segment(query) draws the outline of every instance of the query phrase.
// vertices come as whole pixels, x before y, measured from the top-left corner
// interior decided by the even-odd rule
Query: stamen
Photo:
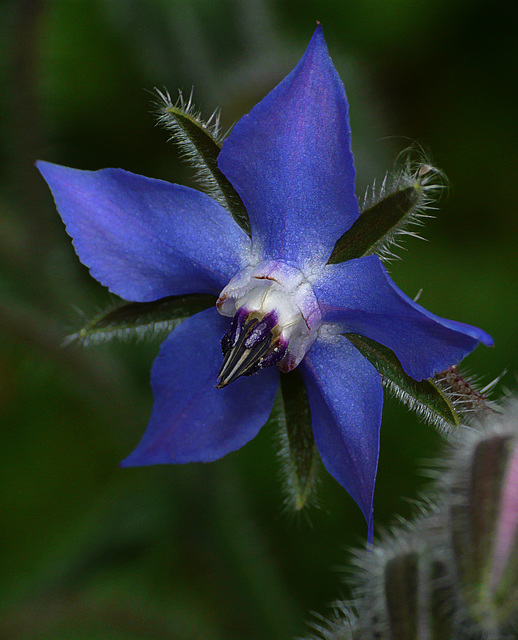
[[[222,388],[244,375],[251,375],[263,368],[274,365],[286,354],[287,344],[280,343],[279,338],[280,333],[277,329],[277,316],[273,313],[266,314],[260,320],[257,313],[247,313],[240,309],[236,314],[229,330],[222,340],[222,349],[225,356],[222,366],[219,372],[217,388]]]
[[[228,350],[234,347],[239,339],[248,314],[244,309],[239,309],[235,315],[229,330],[222,339],[221,344],[223,355],[227,354]]]

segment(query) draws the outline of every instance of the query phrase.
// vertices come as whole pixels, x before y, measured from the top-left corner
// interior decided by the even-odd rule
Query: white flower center
[[[282,371],[290,371],[298,365],[312,345],[321,322],[321,313],[311,285],[301,271],[280,261],[263,261],[256,265],[245,268],[235,275],[221,293],[217,303],[218,311],[225,316],[234,317],[234,322],[222,345],[224,350],[238,349],[238,342],[241,335],[241,344],[239,358],[235,358],[235,368],[238,362],[247,362],[246,358],[252,358],[251,350],[256,349],[259,354],[259,340],[268,340],[268,346],[263,341],[260,354],[255,360],[255,364],[238,375],[247,375],[267,366],[277,364]],[[225,378],[225,364],[219,378]],[[252,334],[259,336],[255,342]],[[248,338],[244,337],[243,331],[247,332]],[[226,354],[226,362],[231,357]]]

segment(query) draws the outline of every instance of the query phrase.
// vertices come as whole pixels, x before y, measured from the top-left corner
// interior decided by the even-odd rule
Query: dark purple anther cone
[[[251,349],[264,339],[272,330],[277,324],[277,314],[271,312],[258,322],[249,333],[244,344],[245,348]]]
[[[224,355],[224,360],[218,376],[218,388],[223,388],[240,377],[252,375],[260,370],[275,364],[285,355],[287,348],[287,343],[283,343],[279,351],[279,331],[274,332],[277,327],[278,317],[274,311],[263,316],[260,320],[256,317],[257,312],[250,312],[240,309],[236,314],[229,330],[222,340],[222,347]]]
[[[278,344],[260,361],[259,366],[260,369],[263,369],[267,367],[272,366],[278,363],[283,359],[287,352],[288,346],[288,342],[280,340]]]
[[[224,336],[221,341],[222,350],[224,355],[232,348],[236,345],[240,337],[248,312],[241,308],[235,314],[228,332]]]

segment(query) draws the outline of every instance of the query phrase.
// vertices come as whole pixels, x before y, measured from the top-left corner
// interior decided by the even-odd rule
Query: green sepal
[[[421,415],[437,426],[442,427],[455,427],[460,424],[461,419],[452,402],[438,385],[431,379],[417,381],[405,373],[398,359],[392,350],[368,338],[353,333],[343,334],[380,373],[386,386],[411,409],[415,410]]]
[[[285,423],[284,446],[281,453],[284,459],[286,477],[288,482],[289,496],[295,510],[299,511],[306,505],[315,485],[319,458],[313,435],[309,402],[304,383],[300,372],[296,369],[289,373],[280,373],[280,385],[284,409]]]
[[[170,331],[183,320],[216,304],[216,297],[208,294],[187,294],[185,295],[171,296],[150,302],[129,302],[99,313],[74,335],[70,336],[69,341],[76,340],[85,343],[106,341],[112,338],[128,338],[134,336],[140,337],[165,331]]]
[[[159,106],[160,122],[172,132],[172,138],[180,147],[188,160],[198,172],[198,176],[206,187],[208,194],[219,202],[223,207],[229,211],[238,225],[250,236],[251,230],[248,214],[237,192],[218,167],[217,159],[222,147],[222,141],[218,134],[219,129],[217,121],[213,124],[203,122],[197,113],[193,110],[190,99],[186,106],[181,99],[178,104],[174,105],[168,95],[159,94],[165,104]]]
[[[329,264],[340,263],[374,253],[406,218],[412,214],[419,202],[422,188],[417,180],[414,185],[405,187],[390,193],[375,204],[362,212],[351,228],[339,238],[328,261]]]

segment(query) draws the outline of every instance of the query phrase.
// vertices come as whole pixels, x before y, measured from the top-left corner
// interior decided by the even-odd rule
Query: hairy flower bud
[[[487,637],[499,637],[501,631],[518,619],[518,403],[514,402],[502,415],[495,414],[483,423],[481,429],[474,430],[462,438],[451,463],[451,472],[444,479],[445,485],[451,493],[448,517],[456,576],[461,597],[474,620],[484,631]]]
[[[328,640],[507,640],[515,638],[518,619],[518,399],[502,410],[490,412],[472,428],[461,428],[443,461],[433,494],[427,498],[423,514],[414,521],[398,527],[367,550],[356,552],[353,598],[337,605],[337,615],[326,625],[318,624],[316,637]]]

